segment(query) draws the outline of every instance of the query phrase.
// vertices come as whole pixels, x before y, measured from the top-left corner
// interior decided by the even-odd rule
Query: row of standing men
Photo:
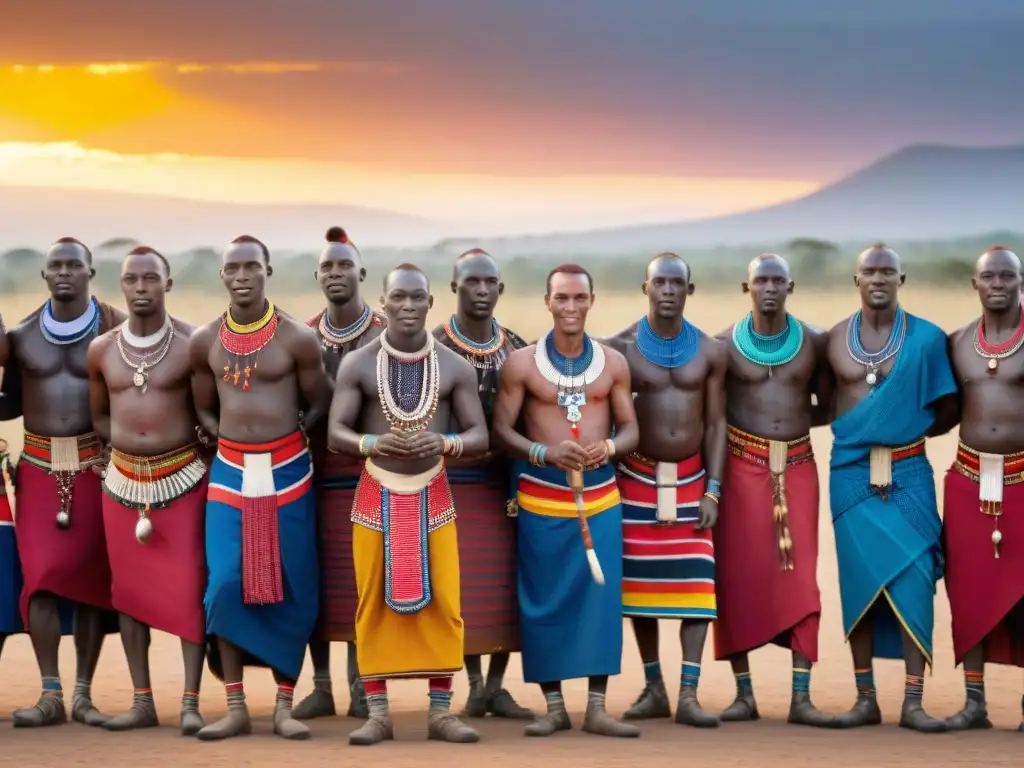
[[[616,336],[592,341],[584,326],[595,297],[591,276],[575,264],[552,270],[545,294],[554,329],[532,345],[493,319],[502,286],[497,262],[478,249],[459,256],[452,273],[458,312],[428,335],[425,324],[432,300],[426,275],[404,264],[385,277],[381,314],[362,300],[363,260],[342,230],[333,228],[316,273],[328,306],[307,323],[297,322],[264,297],[271,255],[255,237],[238,237],[223,255],[222,276],[232,302],[222,317],[196,329],[167,315],[163,296],[173,283],[166,260],[151,248],[134,249],[121,269],[128,316],[90,297],[91,254],[70,237],[53,244],[44,267],[51,300],[3,336],[4,388],[0,420],[25,416],[25,449],[14,473],[19,515],[5,515],[0,631],[31,633],[44,687],[37,705],[15,712],[15,726],[53,725],[66,719],[56,653],[61,634],[76,633],[79,665],[71,716],[115,731],[158,724],[147,664],[150,626],[181,637],[185,661],[181,731],[214,740],[251,731],[241,675],[244,665],[269,666],[278,684],[273,731],[289,739],[309,737],[302,720],[334,713],[328,642],[350,641],[350,714],[368,718],[349,741],[368,745],[392,737],[386,679],[428,678],[430,738],[467,743],[480,735],[450,711],[452,675],[465,665],[471,689],[463,715],[531,718],[526,734],[541,737],[571,727],[559,681],[590,678],[584,730],[610,736],[640,735],[605,709],[607,678],[620,672],[623,614],[632,618],[647,682],[625,721],[672,716],[658,657],[658,619],[680,619],[683,656],[676,722],[703,727],[758,717],[746,654],[770,642],[792,648],[794,664],[790,721],[825,728],[880,723],[871,658],[905,658],[908,678],[900,725],[926,732],[989,726],[984,697],[984,662],[1024,665],[1022,524],[1013,497],[1021,469],[1013,396],[1024,368],[1014,356],[1024,342],[1019,261],[1005,248],[981,256],[975,278],[983,317],[950,336],[898,306],[903,273],[897,254],[881,245],[861,253],[855,275],[862,309],[827,333],[813,329],[784,311],[793,286],[785,260],[768,254],[754,259],[743,287],[753,298],[752,312],[717,338],[706,336],[682,317],[694,285],[688,265],[672,253],[654,258],[643,281],[650,312]],[[808,429],[827,422],[833,430],[831,493],[845,625],[854,659],[857,699],[851,711],[834,717],[815,708],[809,694],[821,609],[816,579],[818,486]],[[953,611],[956,660],[965,664],[965,709],[945,721],[930,717],[921,706],[924,667],[931,663],[932,595],[944,573]],[[136,693],[130,711],[111,719],[92,706],[90,684],[104,634],[120,629]],[[732,662],[737,698],[719,717],[702,710],[696,694],[707,628],[715,621],[715,656]],[[961,446],[946,480],[945,528],[939,520],[924,440],[961,422]],[[501,685],[510,652],[522,649],[525,679],[543,688],[548,712],[535,718]],[[198,710],[203,659],[227,687],[228,716],[207,727]],[[293,709],[292,697],[308,640],[314,664],[314,693]],[[480,656],[492,656],[485,680]]]

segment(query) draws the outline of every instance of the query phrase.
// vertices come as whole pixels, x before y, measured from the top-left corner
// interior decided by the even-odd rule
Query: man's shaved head
[[[863,251],[858,255],[857,262],[858,269],[862,267],[869,262],[876,264],[885,261],[894,264],[896,268],[902,272],[901,259],[897,252],[886,244],[878,242]]]
[[[500,272],[496,259],[481,248],[474,248],[465,252],[458,256],[453,264],[452,281],[457,282],[476,267],[481,266],[486,264],[488,271],[494,270]]]
[[[662,252],[655,256],[647,266],[646,275],[646,280],[650,281],[652,275],[659,265],[669,263],[681,264],[685,271],[686,279],[688,283],[691,278],[691,272],[689,264],[681,257],[675,253],[667,252]]]
[[[397,266],[385,275],[383,279],[383,289],[386,295],[389,289],[389,286],[394,279],[407,273],[414,273],[420,275],[429,291],[429,279],[424,271],[416,265],[409,263],[404,263]]]
[[[991,247],[976,260],[975,274],[979,275],[987,269],[993,269],[997,267],[1004,267],[1008,265],[1012,266],[1020,275],[1021,267],[1021,263],[1019,257],[1011,250],[1005,246],[997,245]]]
[[[752,259],[748,266],[748,281],[753,279],[758,272],[781,270],[788,281],[790,278],[790,268],[787,261],[779,255],[771,253],[762,253]]]

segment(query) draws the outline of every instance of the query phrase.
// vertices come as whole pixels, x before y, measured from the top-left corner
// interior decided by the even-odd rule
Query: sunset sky
[[[1024,73],[1017,51],[1024,34],[1024,3],[1017,0],[863,0],[841,3],[812,0],[365,0],[96,0],[92,2],[0,0],[0,184],[87,187],[240,202],[348,203],[443,219],[482,233],[506,233],[669,220],[749,208],[801,195],[910,142],[991,145],[1024,143]]]

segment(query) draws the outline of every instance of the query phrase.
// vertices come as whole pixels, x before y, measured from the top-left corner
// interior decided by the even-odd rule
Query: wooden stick
[[[578,470],[569,470],[567,474],[568,483],[573,492],[581,534],[585,548],[586,555],[593,579],[597,584],[602,585],[606,582],[594,547],[585,511],[583,495],[583,472]]]

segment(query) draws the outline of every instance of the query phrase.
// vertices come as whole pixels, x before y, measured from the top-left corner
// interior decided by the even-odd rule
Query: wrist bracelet
[[[616,454],[616,447],[613,439],[609,438],[604,441],[607,447],[607,455],[608,459],[613,458]]]
[[[374,447],[378,437],[374,435],[365,434],[359,438],[358,448],[360,455],[367,458],[372,456]]]
[[[546,445],[535,442],[531,445],[528,456],[529,464],[540,467],[546,466],[545,460],[547,449]]]
[[[707,491],[703,495],[703,497],[713,500],[716,504],[720,502],[720,498],[717,494]]]
[[[721,484],[718,480],[712,479],[707,480],[706,491],[712,494],[717,498],[721,496]]]
[[[443,454],[453,458],[457,458],[461,456],[464,446],[460,435],[450,433],[442,435],[443,447]]]

